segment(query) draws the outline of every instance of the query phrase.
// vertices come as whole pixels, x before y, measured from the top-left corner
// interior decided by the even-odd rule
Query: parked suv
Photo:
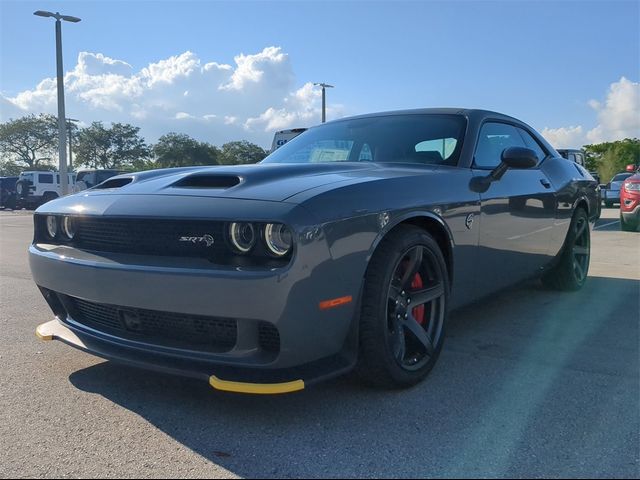
[[[61,195],[60,176],[59,172],[45,171],[28,171],[20,174],[16,183],[17,203],[19,207],[31,208],[35,208]],[[68,173],[68,180],[69,190],[72,191],[75,181],[75,173]]]
[[[636,231],[640,223],[640,172],[627,178],[624,182],[620,192],[620,213],[621,229],[624,231]]]
[[[4,208],[15,209],[16,205],[16,183],[19,177],[14,176],[10,177],[0,177],[0,208]]]
[[[124,171],[112,169],[105,169],[101,170],[97,169],[88,169],[84,170],[79,170],[76,175],[76,182],[73,191],[78,192],[95,186],[114,176],[124,173]]]

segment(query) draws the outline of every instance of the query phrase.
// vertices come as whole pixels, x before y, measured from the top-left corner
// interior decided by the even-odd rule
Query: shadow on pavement
[[[640,300],[640,281],[591,277],[581,292],[567,294],[549,291],[532,282],[453,313],[442,357],[427,381],[412,389],[401,391],[378,391],[361,386],[355,378],[344,377],[299,393],[285,396],[259,397],[218,393],[195,381],[146,372],[107,362],[73,373],[69,380],[80,390],[97,393],[140,416],[162,431],[207,459],[242,477],[301,477],[376,476],[409,478],[419,476],[475,476],[636,477],[638,472],[639,388],[637,304]]]

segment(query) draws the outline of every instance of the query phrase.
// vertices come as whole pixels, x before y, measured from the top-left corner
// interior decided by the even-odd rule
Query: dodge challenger
[[[428,376],[442,349],[449,311],[529,278],[538,277],[550,288],[571,291],[583,287],[589,268],[591,227],[597,213],[597,183],[584,168],[561,157],[535,130],[517,119],[490,111],[459,109],[423,109],[364,115],[330,122],[307,130],[255,165],[164,169],[116,176],[86,191],[46,203],[34,213],[34,238],[28,253],[33,277],[55,317],[36,329],[41,340],[56,340],[101,357],[148,369],[199,378],[219,390],[250,393],[294,392],[327,378],[355,369],[365,382],[388,389],[412,386]]]

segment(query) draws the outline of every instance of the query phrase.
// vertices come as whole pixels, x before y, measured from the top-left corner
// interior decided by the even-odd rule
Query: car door
[[[499,180],[491,182],[486,191],[480,193],[481,207],[480,219],[479,258],[481,275],[485,280],[480,287],[485,294],[533,275],[549,261],[549,247],[556,211],[556,198],[553,185],[538,166],[528,169],[509,169]],[[503,150],[510,147],[526,147],[535,150],[540,163],[547,154],[533,137],[521,127],[507,123],[488,121],[481,128],[474,156],[473,176],[485,176],[500,163]]]

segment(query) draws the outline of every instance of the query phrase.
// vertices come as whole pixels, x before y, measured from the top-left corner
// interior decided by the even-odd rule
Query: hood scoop
[[[226,189],[237,185],[242,182],[240,177],[235,175],[205,174],[194,174],[183,178],[172,185],[173,187],[188,188],[217,189]]]
[[[93,187],[95,189],[109,189],[120,188],[132,182],[134,178],[130,177],[124,177],[120,178],[115,178],[109,179]]]

